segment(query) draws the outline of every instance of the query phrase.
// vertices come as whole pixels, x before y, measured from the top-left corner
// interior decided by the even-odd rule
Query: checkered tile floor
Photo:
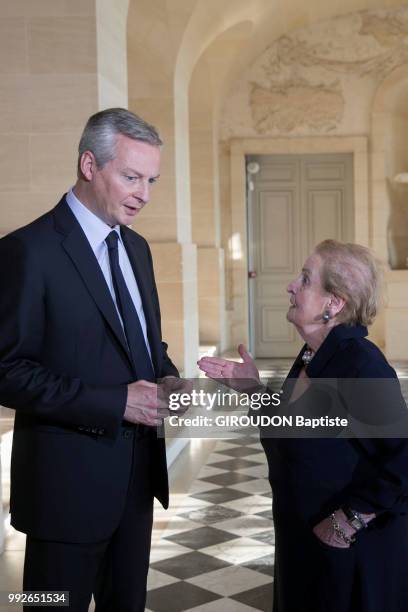
[[[209,457],[162,537],[152,550],[148,589],[147,608],[153,612],[178,612],[190,610],[197,612],[233,612],[270,611],[272,607],[272,587],[274,555],[274,536],[271,515],[271,494],[267,476],[266,460],[257,436],[218,441],[213,452]]]
[[[184,611],[207,612],[231,612],[272,611],[274,548],[274,534],[271,516],[271,494],[267,476],[266,460],[257,436],[252,437],[220,440],[217,444],[161,538],[152,549],[148,586],[147,610],[154,612],[180,612]],[[278,390],[286,375],[292,360],[257,360],[262,377],[274,380],[273,390]],[[408,362],[393,363],[397,371],[405,398],[408,402]]]

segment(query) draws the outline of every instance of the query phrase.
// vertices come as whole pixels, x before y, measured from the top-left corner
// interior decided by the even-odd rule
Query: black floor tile
[[[274,554],[270,554],[270,555],[252,560],[245,563],[241,564],[241,566],[273,577],[274,571],[274,564],[275,558]]]
[[[255,480],[255,477],[236,472],[230,472],[226,473],[218,474],[199,479],[216,485],[226,486],[227,487],[233,484],[243,483],[251,480]]]
[[[204,526],[195,529],[172,535],[166,538],[168,540],[189,548],[196,550],[221,543],[231,540],[236,539],[237,535],[208,526]]]
[[[259,442],[259,434],[254,434],[256,435],[243,435],[236,438],[228,438],[227,442],[230,443],[243,446],[251,445],[256,443]]]
[[[252,539],[256,539],[256,540],[270,545],[274,545],[275,543],[275,536],[274,531],[271,527],[271,529],[265,531],[251,536]]]
[[[248,494],[224,487],[223,488],[211,490],[206,492],[198,493],[191,495],[191,497],[205,501],[215,504],[221,504],[225,503],[229,501],[240,499],[244,497],[248,497]]]
[[[152,563],[151,566],[152,568],[180,579],[184,580],[212,571],[224,568],[231,564],[212,556],[196,551],[193,552],[184,554]]]
[[[234,595],[229,597],[246,605],[251,606],[263,612],[272,612],[273,590],[272,581],[271,583]]]
[[[257,513],[257,516],[260,516],[269,519],[273,520],[272,519],[272,508],[269,509],[260,513]]]
[[[204,524],[205,525],[209,525],[223,520],[235,518],[243,514],[242,513],[226,507],[217,505],[214,505],[202,508],[178,515],[189,520]]]
[[[257,454],[261,451],[258,449],[252,448],[244,446],[236,446],[236,447],[228,449],[217,451],[217,454],[224,454],[231,457],[249,457],[253,454]],[[214,464],[214,467],[217,467],[217,464]]]
[[[251,467],[254,467],[259,464],[259,462],[246,459],[237,457],[239,458],[233,458],[211,464],[210,468],[211,467],[233,471]]]
[[[148,592],[146,607],[155,612],[181,612],[184,610],[205,604],[215,600],[220,599],[219,595],[186,582],[181,581],[173,584],[155,589]]]

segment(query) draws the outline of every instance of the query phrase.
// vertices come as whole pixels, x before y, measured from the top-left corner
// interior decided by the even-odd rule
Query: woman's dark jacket
[[[288,403],[296,379],[303,365],[302,358],[304,347],[295,362],[283,387],[281,414],[313,417],[326,415],[348,417],[350,428],[318,429],[308,437],[304,428],[294,432],[265,430],[261,433],[262,443],[268,460],[270,482],[272,487],[276,544],[273,612],[408,612],[408,468],[407,411],[396,374],[379,349],[365,338],[368,330],[364,327],[339,325],[332,329],[306,370],[312,385],[297,401]],[[349,549],[338,549],[320,543],[312,531],[313,526],[344,504],[363,513],[376,513],[377,517]]]

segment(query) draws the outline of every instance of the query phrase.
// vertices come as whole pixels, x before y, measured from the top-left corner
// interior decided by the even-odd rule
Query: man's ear
[[[91,181],[95,174],[97,170],[97,166],[94,154],[90,151],[85,151],[81,156],[79,162],[79,169],[82,176],[86,181]]]
[[[345,305],[345,303],[346,303],[344,299],[338,296],[332,294],[329,301],[328,308],[330,311],[331,316],[333,317],[339,314]]]

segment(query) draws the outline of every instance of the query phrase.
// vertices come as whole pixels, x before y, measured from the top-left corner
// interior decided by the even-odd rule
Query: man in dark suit
[[[161,140],[155,128],[125,109],[108,109],[90,117],[80,140],[77,183],[52,211],[0,240],[0,403],[16,410],[11,469],[11,524],[27,535],[23,590],[70,590],[70,610],[84,612],[94,594],[97,612],[144,611],[151,535],[154,496],[168,507],[168,486],[164,439],[156,431],[168,413],[165,389],[178,374],[161,339],[160,312],[150,250],[144,238],[127,227],[149,200],[151,186],[159,177]]]

